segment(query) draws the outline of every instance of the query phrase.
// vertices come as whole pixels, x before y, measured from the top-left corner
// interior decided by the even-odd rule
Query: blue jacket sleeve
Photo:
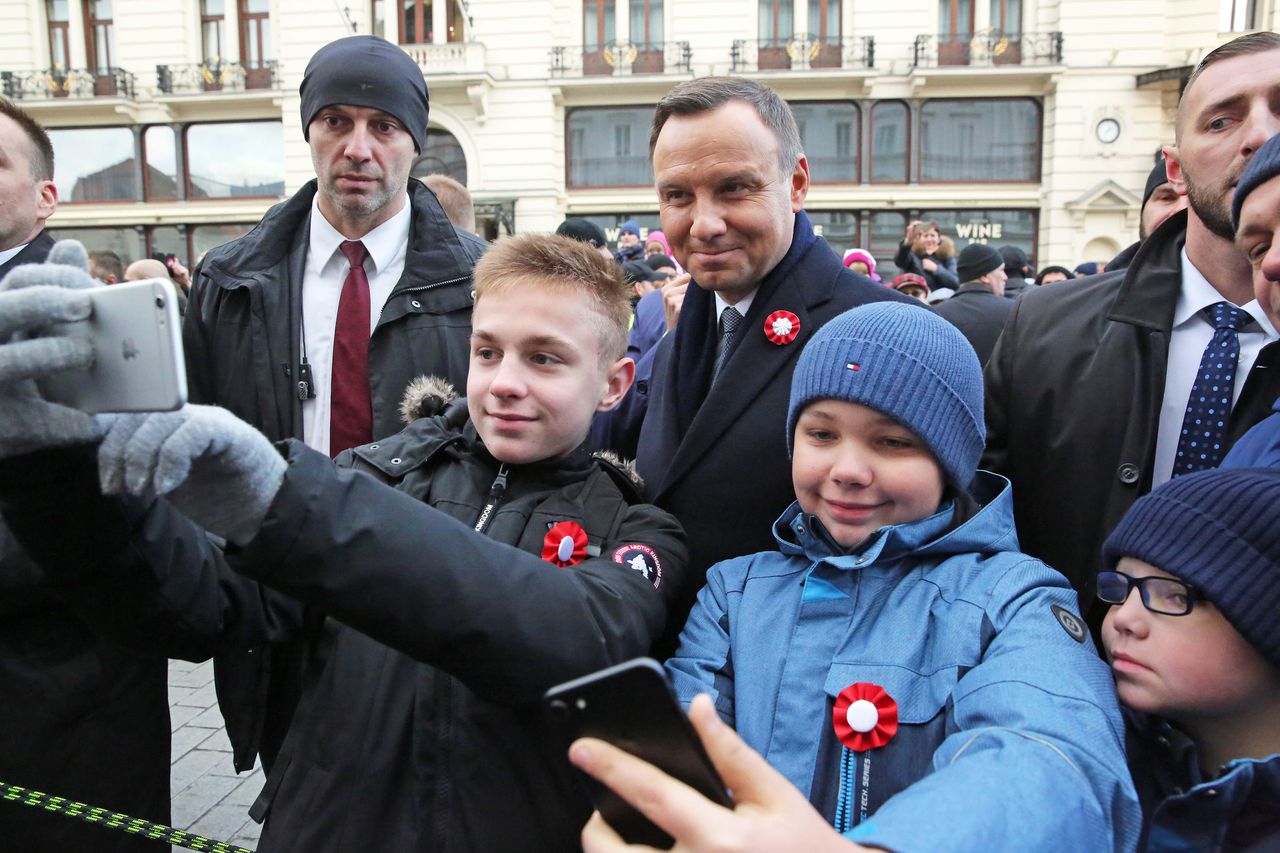
[[[1138,838],[1142,818],[1125,760],[1123,725],[1108,668],[1098,657],[1086,631],[1077,641],[1059,621],[1054,605],[1076,615],[1075,595],[1063,578],[1037,561],[1024,560],[1008,569],[995,587],[986,611],[994,633],[980,663],[964,674],[955,687],[947,737],[933,755],[933,772],[890,799],[870,818],[846,834],[853,841],[894,851],[969,850],[1132,850]]]
[[[720,716],[731,726],[735,726],[734,678],[729,625],[728,598],[725,585],[724,562],[713,566],[708,570],[706,584],[698,593],[695,604],[681,634],[675,654],[665,664],[677,696],[686,709],[699,693],[709,693]]]

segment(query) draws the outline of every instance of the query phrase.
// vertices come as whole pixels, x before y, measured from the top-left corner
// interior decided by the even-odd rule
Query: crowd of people
[[[87,317],[103,261],[44,232],[57,201],[49,136],[27,114],[0,99],[0,780],[155,821],[169,821],[167,659],[212,660],[237,772],[261,762],[268,780],[249,813],[264,824],[260,850],[635,850],[592,807],[577,770],[616,791],[688,850],[1268,850],[1280,845],[1280,247],[1280,35],[1257,32],[1210,51],[1186,81],[1172,139],[1146,185],[1140,240],[1101,270],[1040,270],[1017,247],[954,246],[932,221],[908,225],[890,281],[870,252],[834,253],[805,215],[809,167],[792,112],[773,89],[743,77],[683,81],[657,102],[649,141],[662,231],[622,223],[616,251],[589,219],[486,244],[409,171],[424,145],[430,103],[420,68],[399,48],[373,36],[339,39],[314,54],[301,82],[301,119],[317,175],[243,237],[209,251],[192,272],[183,332],[190,402],[178,411],[91,416],[43,397],[44,379],[93,367],[92,345],[57,328]],[[646,653],[660,658],[735,806],[724,808],[608,742],[556,740],[538,713],[539,696],[556,684]],[[0,847],[147,851],[154,842],[0,800]]]

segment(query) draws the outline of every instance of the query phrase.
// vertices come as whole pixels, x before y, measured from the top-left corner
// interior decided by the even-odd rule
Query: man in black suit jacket
[[[24,111],[0,97],[0,280],[13,268],[21,264],[43,262],[55,242],[44,230],[45,221],[56,209],[57,193],[53,178],[53,153],[49,137],[42,127]]]
[[[662,227],[676,257],[692,275],[676,328],[657,345],[647,410],[640,436],[637,465],[646,483],[646,497],[677,516],[688,532],[692,567],[703,570],[721,559],[773,548],[772,523],[794,499],[785,431],[791,376],[801,348],[820,326],[846,309],[877,300],[913,301],[848,269],[812,228],[802,209],[809,185],[809,170],[792,113],[778,94],[751,79],[710,77],[679,84],[658,103],[649,140]],[[687,612],[673,608],[673,629],[678,630]],[[687,606],[697,590],[687,590]]]

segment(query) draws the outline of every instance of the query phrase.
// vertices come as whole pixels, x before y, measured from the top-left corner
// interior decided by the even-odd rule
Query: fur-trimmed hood
[[[458,393],[451,383],[441,377],[431,376],[419,376],[408,385],[403,395],[399,410],[403,422],[407,425],[418,419],[434,417],[443,414],[452,402],[458,399]],[[643,480],[637,471],[633,460],[628,460],[610,450],[594,451],[592,456],[617,471],[633,484],[638,491],[643,490]]]

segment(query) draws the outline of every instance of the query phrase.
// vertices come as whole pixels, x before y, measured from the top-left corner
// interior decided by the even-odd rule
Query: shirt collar
[[[1223,297],[1194,265],[1190,260],[1184,247],[1181,251],[1181,263],[1182,283],[1173,320],[1173,328],[1178,328],[1191,319],[1203,309],[1219,302],[1226,301]],[[1280,336],[1255,298],[1239,307],[1257,321],[1262,332],[1268,341],[1276,340]]]
[[[10,260],[18,255],[30,243],[24,243],[9,249],[0,251],[0,264],[6,263]]]
[[[411,205],[406,191],[401,210],[360,238],[373,264],[375,274],[385,269],[407,246],[411,215]],[[318,208],[318,196],[313,200],[310,220],[309,251],[322,267],[329,262],[338,250],[341,243],[347,240],[324,216]]]
[[[745,318],[750,309],[755,296],[760,291],[758,286],[732,306]],[[714,297],[716,308],[716,318],[718,323],[720,316],[726,308],[731,306],[721,296],[719,292],[715,292]]]

